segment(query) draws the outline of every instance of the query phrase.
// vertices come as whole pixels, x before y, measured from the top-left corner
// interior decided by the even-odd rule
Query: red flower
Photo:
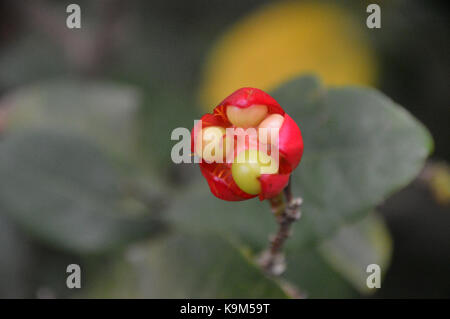
[[[192,132],[192,151],[201,157],[200,167],[203,175],[206,179],[213,194],[221,199],[229,201],[237,201],[249,199],[258,196],[262,200],[278,195],[288,183],[290,175],[300,162],[303,151],[303,142],[300,130],[295,122],[270,95],[256,88],[241,88],[223,100],[214,110],[212,114],[205,114]],[[225,134],[227,128],[241,129],[255,128],[257,133],[254,139],[247,137],[244,144],[237,143],[237,137]],[[249,154],[256,154],[263,158],[271,158],[277,165],[266,173],[258,169],[266,164],[248,161]],[[269,128],[278,133],[278,141],[273,137],[259,134],[261,128]],[[212,141],[217,142],[217,148],[212,151]],[[275,161],[274,152],[278,149],[278,161]],[[235,158],[244,158],[246,154],[248,159],[240,162]],[[259,145],[266,145],[262,150]],[[227,157],[231,150],[232,155]],[[231,161],[225,161],[231,157]]]

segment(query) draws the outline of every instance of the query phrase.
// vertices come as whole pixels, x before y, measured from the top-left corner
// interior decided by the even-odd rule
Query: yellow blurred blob
[[[349,84],[374,85],[376,78],[376,63],[374,54],[364,37],[362,29],[366,28],[366,12],[362,12],[357,21],[344,9],[331,4],[315,2],[280,2],[265,6],[235,24],[218,42],[213,48],[206,65],[203,82],[200,91],[201,102],[207,110],[211,110],[225,97],[240,87],[250,86],[266,90],[272,89],[283,82],[301,73],[317,73],[326,85],[344,85]]]
[[[438,163],[433,166],[429,182],[432,192],[437,202],[443,205],[450,205],[450,166],[445,163]]]

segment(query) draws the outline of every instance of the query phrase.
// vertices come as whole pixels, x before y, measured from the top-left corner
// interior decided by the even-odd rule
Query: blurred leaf
[[[118,247],[130,241],[143,238],[157,231],[159,226],[151,216],[142,213],[140,209],[132,209],[135,205],[125,205],[127,199],[122,192],[120,179],[105,155],[89,142],[81,137],[44,130],[29,130],[9,136],[0,143],[0,175],[2,179],[0,186],[0,212],[7,215],[33,235],[53,245],[76,252],[85,253],[95,253]]]
[[[92,278],[104,273],[106,267],[104,255],[96,256],[89,255],[85,256],[81,256],[57,250],[42,244],[37,240],[33,240],[25,232],[20,230],[14,223],[10,222],[6,216],[0,214],[0,298],[67,298],[74,294],[76,290],[67,289],[66,282],[67,275],[66,270],[67,266],[74,263],[82,266],[82,278],[83,282],[90,282]]]
[[[151,90],[145,93],[142,103],[142,110],[140,113],[140,128],[139,135],[143,150],[152,167],[156,168],[158,173],[167,173],[169,168],[186,170],[186,165],[175,165],[171,158],[171,149],[178,141],[171,141],[171,134],[174,129],[180,127],[186,128],[190,130],[194,124],[194,119],[199,118],[196,110],[191,101],[185,93],[163,90],[155,91]]]
[[[195,234],[177,233],[159,241],[153,241],[150,246],[144,245],[132,248],[127,255],[130,264],[128,269],[123,264],[114,270],[116,277],[106,276],[98,280],[86,295],[93,297],[120,297],[168,298],[287,298],[279,284],[262,273],[261,269],[250,260],[243,251],[226,239],[215,234]],[[119,284],[108,284],[115,281]]]
[[[194,229],[198,231],[206,231],[213,230],[224,235],[229,234],[233,234],[242,243],[249,246],[255,250],[264,249],[268,243],[268,239],[270,234],[276,231],[276,224],[271,212],[269,204],[255,199],[239,202],[231,202],[223,201],[215,197],[210,193],[206,180],[191,186],[188,191],[178,193],[176,198],[165,214],[166,217],[174,222],[181,227],[188,229]]]
[[[62,80],[38,84],[23,88],[3,98],[0,102],[0,106],[10,107],[8,119],[8,128],[14,132],[31,128],[49,128],[61,131],[75,132],[82,135],[103,146],[117,155],[127,158],[135,154],[137,137],[135,129],[137,113],[140,99],[139,92],[132,87],[108,83],[87,82],[72,80]]]
[[[429,182],[429,186],[437,202],[444,206],[450,204],[450,165],[444,162],[437,162],[439,163],[434,163],[427,166],[424,172],[424,179]]]
[[[20,40],[16,40],[13,44],[2,48],[0,52],[0,68],[2,71],[0,74],[0,88],[7,88],[22,84],[25,82],[42,79],[69,71],[67,64],[60,49],[43,37],[37,36],[34,34],[27,34],[27,36]]]
[[[295,252],[287,252],[288,262],[286,272],[283,276],[287,278],[291,282],[298,288],[305,298],[354,298],[359,296],[358,292],[349,280],[339,272],[317,248],[316,246],[311,246]]]
[[[73,298],[85,298],[89,299],[94,298],[118,298],[122,299],[127,298],[141,298],[145,297],[140,290],[140,281],[132,264],[128,259],[126,255],[123,251],[121,254],[112,254],[107,256],[110,257],[100,265],[86,265],[83,263],[79,265],[81,267],[89,272],[87,278],[85,276],[85,285],[80,289],[74,292]]]
[[[122,85],[105,82],[70,80],[65,79],[58,81],[54,80],[25,87],[7,95],[0,100],[0,109],[8,109],[6,125],[6,129],[13,133],[27,128],[48,128],[80,134],[103,147],[125,163],[130,164],[154,176],[167,177],[168,173],[184,174],[187,170],[173,164],[170,156],[172,146],[178,141],[171,141],[171,132],[178,127],[185,127],[189,129],[193,126],[197,111],[186,93],[176,91],[149,89],[138,89],[134,86]]]
[[[160,297],[164,296],[171,297],[210,298],[283,298],[287,297],[280,287],[273,281],[265,277],[261,270],[249,259],[243,253],[240,249],[228,241],[215,235],[189,236],[177,235],[162,245],[153,247],[150,253],[149,268],[156,275],[148,282],[153,287],[157,287],[157,292],[152,297]],[[180,287],[179,291],[174,290],[173,287]]]
[[[372,293],[376,290],[367,288],[366,281],[368,274],[366,271],[367,266],[371,264],[376,264],[381,266],[383,276],[388,268],[392,250],[391,239],[389,233],[380,217],[374,213],[368,215],[363,219],[353,224],[341,227],[336,235],[332,238],[325,241],[319,246],[319,252],[326,260],[331,265],[353,284],[354,287],[363,293]]]
[[[25,238],[21,237],[17,230],[4,216],[0,216],[0,298],[21,298],[28,295],[29,291],[29,279],[28,275],[32,269],[31,264],[33,252],[28,242]]]
[[[432,140],[426,129],[405,110],[377,91],[364,88],[346,87],[324,89],[315,77],[303,77],[287,83],[273,93],[274,98],[284,107],[286,111],[300,126],[304,141],[304,153],[302,161],[293,175],[293,183],[294,193],[303,196],[304,202],[302,209],[304,213],[293,240],[299,244],[313,239],[320,240],[336,230],[338,226],[362,217],[371,209],[417,176],[432,148]]]

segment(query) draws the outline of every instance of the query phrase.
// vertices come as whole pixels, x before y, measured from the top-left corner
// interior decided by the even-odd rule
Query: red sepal
[[[285,114],[285,118],[279,132],[279,143],[280,163],[280,167],[279,172],[282,174],[287,174],[292,172],[298,165],[301,159],[303,152],[303,141],[300,129],[294,120],[287,114]]]
[[[221,163],[211,163],[201,162],[200,166],[202,174],[207,181],[211,191],[215,196],[223,200],[230,201],[240,201],[245,200],[256,197],[258,195],[252,195],[244,192],[237,186],[232,177],[231,172],[231,164]]]
[[[259,180],[261,184],[261,193],[259,194],[259,198],[261,201],[265,199],[271,198],[277,196],[287,185],[289,181],[290,174],[264,174],[260,176]]]

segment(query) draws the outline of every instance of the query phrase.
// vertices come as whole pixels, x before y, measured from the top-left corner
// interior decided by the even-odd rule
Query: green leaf
[[[53,129],[63,132],[77,133],[104,147],[115,154],[125,158],[135,155],[137,139],[136,124],[137,113],[140,100],[140,93],[132,87],[110,83],[92,82],[85,82],[74,80],[53,81],[37,84],[22,88],[4,97],[0,102],[0,106],[10,107],[8,114],[7,128],[13,133],[26,129],[41,128]]]
[[[32,272],[33,251],[30,246],[29,241],[26,240],[4,216],[0,216],[0,276],[1,280],[0,291],[0,298],[22,298],[28,294],[30,282],[27,279],[26,274]]]
[[[111,276],[104,276],[93,283],[85,294],[90,297],[127,297],[150,298],[289,298],[279,283],[265,276],[257,265],[247,257],[246,253],[227,239],[216,234],[206,233],[202,234],[178,232],[158,241],[154,241],[149,245],[140,245],[131,249],[127,254],[127,259],[128,266],[121,264],[111,272]]]
[[[175,92],[159,89],[146,91],[143,97],[140,115],[139,130],[139,141],[142,146],[142,152],[152,167],[156,168],[158,174],[165,173],[170,169],[174,170],[176,174],[189,176],[188,169],[188,165],[175,165],[171,158],[171,148],[179,141],[171,141],[171,135],[173,130],[180,127],[186,128],[190,130],[194,125],[194,119],[199,118],[195,108],[188,95],[182,92]],[[189,183],[189,178],[185,178],[184,181]]]
[[[56,47],[48,38],[28,33],[26,37],[10,42],[8,46],[3,46],[0,55],[0,68],[2,71],[0,74],[0,87],[5,88],[13,87],[21,85],[25,82],[35,81],[40,79],[63,74],[71,71],[66,59],[61,49]]]
[[[308,298],[352,298],[373,293],[377,289],[369,289],[366,284],[366,280],[369,274],[366,270],[368,265],[375,264],[381,266],[383,276],[389,266],[392,249],[390,236],[380,217],[373,213],[355,223],[341,227],[337,234],[317,245],[295,252],[289,252],[289,262],[285,276],[297,285]]]
[[[309,299],[320,298],[355,298],[360,295],[349,280],[331,264],[327,258],[320,252],[316,246],[312,246],[293,252],[287,252],[288,262],[286,272],[283,277],[288,278],[289,282],[293,283],[304,297]]]
[[[2,179],[0,186],[0,212],[7,215],[33,235],[50,244],[79,253],[96,253],[119,247],[130,241],[140,239],[158,231],[159,225],[151,215],[145,213],[142,207],[128,204],[128,199],[122,192],[121,180],[107,157],[97,148],[85,139],[77,136],[45,130],[28,130],[9,136],[0,143],[0,175]]]
[[[373,264],[379,265],[382,270],[382,275],[384,275],[389,266],[392,249],[392,242],[389,233],[380,217],[373,213],[368,215],[363,219],[353,224],[342,227],[339,230],[332,238],[327,240],[320,244],[319,248],[319,252],[333,268],[343,275],[360,292],[366,294],[375,292],[375,289],[369,289],[366,284],[366,279],[369,274],[366,271],[368,265]]]
[[[299,124],[304,140],[304,154],[301,162],[293,175],[293,192],[303,197],[304,203],[302,207],[303,217],[296,229],[293,240],[297,247],[303,243],[313,240],[321,240],[334,232],[342,224],[359,219],[394,192],[405,186],[417,176],[432,148],[432,140],[427,130],[404,109],[374,89],[350,87],[331,88],[327,89],[321,86],[315,77],[304,77],[289,82],[278,89],[272,94],[289,115]]]
[[[232,234],[240,242],[256,250],[265,248],[268,243],[269,235],[276,231],[276,223],[270,211],[270,205],[266,202],[261,202],[257,199],[250,200],[239,202],[231,202],[223,201],[213,196],[210,192],[206,181],[192,184],[189,191],[179,192],[172,204],[165,213],[166,217],[180,227],[187,229],[194,229],[201,232],[213,230],[223,235]]]

